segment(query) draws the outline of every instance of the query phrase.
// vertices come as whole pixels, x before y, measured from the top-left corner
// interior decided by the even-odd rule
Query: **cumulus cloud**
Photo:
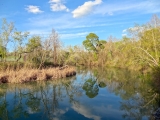
[[[50,6],[52,11],[67,11],[68,13],[69,10],[66,6],[60,3],[56,4],[53,4]]]
[[[96,0],[94,1],[90,1],[86,2],[82,5],[75,9],[72,13],[74,18],[76,18],[84,16],[92,12],[93,8],[95,8],[93,7],[102,3],[102,0]]]
[[[39,6],[28,5],[25,9],[29,12],[31,13],[38,14],[36,13],[41,13],[44,12],[39,9]]]
[[[65,11],[69,12],[69,9],[63,4],[61,0],[50,0],[49,3],[50,3],[50,7],[52,11]]]

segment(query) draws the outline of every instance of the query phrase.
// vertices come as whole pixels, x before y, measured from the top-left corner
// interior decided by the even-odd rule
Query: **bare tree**
[[[42,48],[44,49],[41,49],[40,54],[41,52],[40,59],[41,57],[40,62],[39,68],[41,68],[43,66],[44,62],[49,60],[51,58],[50,55],[52,51],[51,44],[51,40],[49,39],[44,39],[46,40],[42,41],[42,45],[43,47]]]
[[[58,33],[53,29],[52,28],[52,32],[49,38],[52,46],[53,46],[53,61],[54,65],[57,65],[57,62],[58,58],[57,60],[58,56],[58,50],[60,47],[60,42]]]

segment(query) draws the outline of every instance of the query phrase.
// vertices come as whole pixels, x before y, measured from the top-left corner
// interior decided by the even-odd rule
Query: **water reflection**
[[[157,87],[159,90],[159,87],[152,86],[151,81],[152,83],[152,80],[146,76],[145,77],[139,73],[135,72],[136,71],[119,70],[115,71],[115,69],[110,69],[103,71],[105,70],[97,69],[93,69],[91,70],[90,70],[92,74],[93,73],[95,79],[89,78],[91,79],[86,80],[84,87],[86,87],[91,90],[92,94],[93,93],[91,97],[86,93],[87,96],[91,98],[97,96],[100,86],[104,86],[105,88],[107,85],[107,90],[113,93],[117,96],[120,96],[121,100],[120,101],[120,107],[119,109],[123,111],[122,117],[125,119],[134,119],[138,120],[147,119],[154,119],[153,114],[155,110],[159,107],[160,107],[160,96],[158,90],[157,92]],[[96,84],[96,87],[93,86]],[[88,89],[84,89],[85,91]]]
[[[111,120],[117,119],[121,120],[126,119],[134,119],[139,120],[144,119],[154,119],[153,114],[159,106],[159,94],[152,85],[149,79],[134,71],[130,71],[119,69],[88,69],[77,69],[78,73],[76,77],[52,81],[40,82],[36,82],[24,84],[8,84],[0,86],[0,120],[7,120],[14,119],[18,120],[26,118],[27,119],[31,119],[60,120],[65,119],[71,120],[80,119],[85,120],[89,119],[100,120],[113,119]]]

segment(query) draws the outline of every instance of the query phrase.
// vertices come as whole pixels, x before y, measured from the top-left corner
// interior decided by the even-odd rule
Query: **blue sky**
[[[0,19],[5,18],[9,21],[14,22],[16,28],[20,31],[29,31],[31,35],[37,34],[46,37],[51,33],[52,28],[58,32],[60,36],[60,40],[66,45],[81,45],[83,40],[85,40],[86,35],[92,32],[96,33],[100,39],[106,40],[111,35],[116,37],[121,38],[123,34],[126,34],[124,30],[130,27],[133,27],[136,23],[140,24],[144,24],[149,21],[152,15],[156,14],[160,17],[160,0],[0,0]]]

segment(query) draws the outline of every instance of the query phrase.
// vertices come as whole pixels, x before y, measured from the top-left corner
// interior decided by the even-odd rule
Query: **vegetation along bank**
[[[82,45],[64,47],[62,43],[59,38],[59,34],[53,29],[51,33],[48,37],[44,37],[39,35],[30,35],[29,32],[23,32],[16,30],[13,22],[9,22],[5,19],[2,20],[1,30],[0,35],[0,59],[1,81],[5,81],[4,78],[8,80],[7,82],[11,82],[11,76],[15,76],[16,80],[14,80],[20,82],[27,81],[31,81],[35,79],[39,80],[41,79],[45,79],[51,76],[55,79],[55,73],[58,76],[67,76],[67,71],[72,74],[73,70],[75,75],[75,70],[68,68],[63,69],[65,70],[57,70],[60,69],[55,67],[67,65],[76,66],[81,66],[90,67],[94,66],[99,67],[113,67],[126,68],[141,71],[145,73],[156,70],[159,70],[160,64],[160,20],[157,15],[153,15],[153,16],[149,22],[143,25],[139,25],[137,24],[133,27],[129,28],[125,30],[126,34],[121,38],[119,39],[113,36],[109,36],[106,40],[102,40],[94,33],[89,33],[86,38],[82,43]],[[25,77],[22,80],[22,77],[17,78],[18,73]],[[35,72],[29,72],[33,70]],[[13,73],[15,75],[9,75]],[[43,76],[42,78],[38,76]],[[24,74],[27,73],[28,75]]]

